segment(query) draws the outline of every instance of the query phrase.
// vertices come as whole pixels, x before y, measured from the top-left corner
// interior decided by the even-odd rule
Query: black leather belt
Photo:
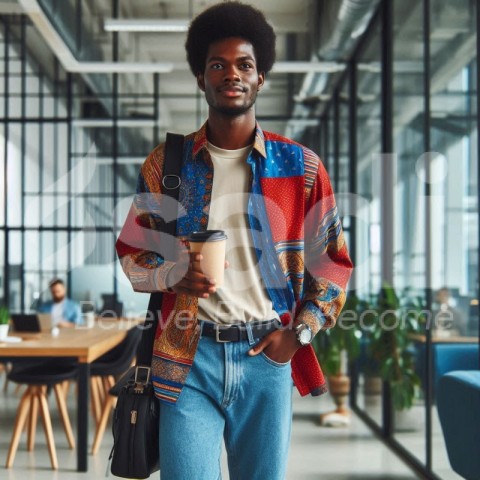
[[[244,323],[227,325],[225,324],[219,324],[202,320],[202,336],[206,336],[214,338],[218,342],[234,342],[248,339],[248,333]],[[256,339],[261,338],[275,330],[281,328],[281,322],[276,319],[260,322],[252,322],[251,325],[253,338]]]

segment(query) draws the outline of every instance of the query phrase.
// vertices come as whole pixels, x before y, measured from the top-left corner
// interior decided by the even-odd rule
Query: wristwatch
[[[302,346],[304,346],[308,345],[312,342],[313,338],[313,333],[310,327],[305,323],[302,322],[295,326],[295,331],[297,339]]]

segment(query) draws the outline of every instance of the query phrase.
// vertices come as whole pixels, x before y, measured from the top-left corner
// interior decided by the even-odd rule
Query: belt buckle
[[[220,335],[221,331],[220,327],[227,329],[231,327],[226,327],[222,325],[216,324],[215,326],[214,324],[215,336],[216,342],[221,343],[228,343],[231,341],[229,340],[224,340],[220,339]]]

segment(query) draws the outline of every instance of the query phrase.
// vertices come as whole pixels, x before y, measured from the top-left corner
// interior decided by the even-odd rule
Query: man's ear
[[[258,91],[263,87],[265,80],[265,72],[260,72],[258,76],[257,91]]]
[[[202,73],[198,73],[196,77],[197,79],[197,84],[201,91],[205,92],[205,87],[204,76]]]

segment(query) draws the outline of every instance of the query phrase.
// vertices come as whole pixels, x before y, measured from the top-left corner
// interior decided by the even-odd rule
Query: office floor
[[[332,409],[333,404],[328,396],[320,398],[307,397],[302,398],[295,393],[292,439],[287,479],[292,480],[311,480],[315,479],[336,480],[408,480],[417,478],[389,449],[376,439],[369,430],[357,417],[353,416],[351,426],[347,428],[320,428],[317,423],[318,414]],[[7,393],[0,393],[0,478],[8,480],[55,480],[98,479],[105,478],[108,456],[112,444],[109,430],[106,434],[101,449],[95,457],[89,456],[89,474],[80,474],[75,471],[76,461],[76,452],[68,450],[64,433],[60,426],[54,400],[50,398],[50,403],[60,469],[56,472],[51,471],[43,431],[39,425],[37,432],[37,444],[33,452],[25,452],[25,435],[22,438],[13,469],[7,470],[3,469],[20,394],[15,392],[15,386],[10,385]],[[73,388],[69,400],[71,420],[75,426]],[[93,436],[93,426],[89,431]],[[223,477],[228,480],[228,473]]]
[[[425,406],[423,399],[416,399],[413,407],[409,410],[404,412],[400,415],[395,414],[395,420],[397,427],[394,435],[395,439],[417,458],[422,463],[426,463],[426,432]],[[449,462],[442,430],[435,404],[432,409],[432,413],[431,417],[432,423],[432,460],[433,470],[437,476],[443,480],[461,480],[461,477],[452,470]],[[359,406],[363,409],[379,424],[381,420],[381,396],[365,396],[362,392],[362,388],[359,388],[358,402]]]

